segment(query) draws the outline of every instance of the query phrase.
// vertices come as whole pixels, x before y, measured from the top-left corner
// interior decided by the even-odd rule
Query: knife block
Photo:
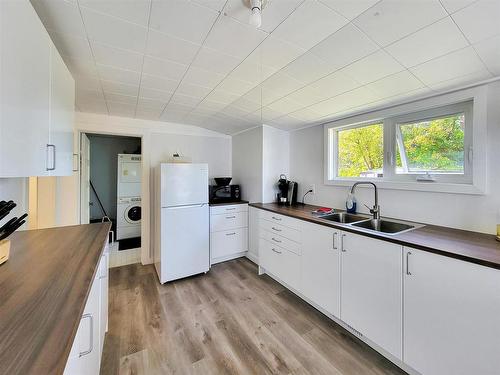
[[[10,249],[10,240],[6,240],[6,239],[0,241],[0,265],[7,261],[9,257]]]

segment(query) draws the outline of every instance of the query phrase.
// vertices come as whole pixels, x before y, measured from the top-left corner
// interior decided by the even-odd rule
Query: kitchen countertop
[[[11,237],[10,259],[0,267],[0,374],[62,374],[77,331],[86,302],[110,229],[110,223],[93,224],[16,232]]]
[[[466,261],[493,268],[500,269],[500,244],[493,235],[444,227],[431,225],[427,225],[413,230],[393,235],[361,230],[346,224],[337,223],[321,219],[311,213],[320,206],[309,205],[283,206],[276,203],[251,203],[250,206],[307,221],[374,238],[382,239],[394,243]]]
[[[243,200],[238,200],[240,201],[227,202],[213,203],[209,203],[209,206],[221,206],[230,205],[243,204],[247,204],[250,202]]]

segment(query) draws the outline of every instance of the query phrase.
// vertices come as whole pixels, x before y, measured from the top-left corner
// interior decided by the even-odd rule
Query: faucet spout
[[[362,184],[367,185],[372,185],[374,189],[374,204],[373,208],[370,209],[370,213],[373,215],[373,219],[376,220],[380,219],[380,207],[378,203],[378,190],[376,184],[372,182],[368,181],[361,181],[353,184],[351,188],[351,194],[353,194],[357,186]]]

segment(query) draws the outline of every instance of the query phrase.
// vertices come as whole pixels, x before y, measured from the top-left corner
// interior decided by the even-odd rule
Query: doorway
[[[141,220],[142,216],[141,199],[142,160],[141,149],[141,137],[136,137],[91,133],[81,133],[80,145],[81,151],[81,177],[80,181],[81,223],[91,223],[105,221],[111,221],[114,241],[110,248],[110,267],[118,266],[140,262],[141,256]]]

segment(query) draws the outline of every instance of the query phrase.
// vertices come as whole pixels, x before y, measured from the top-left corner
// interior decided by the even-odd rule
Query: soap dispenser
[[[348,213],[356,213],[356,209],[357,205],[356,199],[353,193],[351,192],[349,192],[346,201],[346,209]]]

